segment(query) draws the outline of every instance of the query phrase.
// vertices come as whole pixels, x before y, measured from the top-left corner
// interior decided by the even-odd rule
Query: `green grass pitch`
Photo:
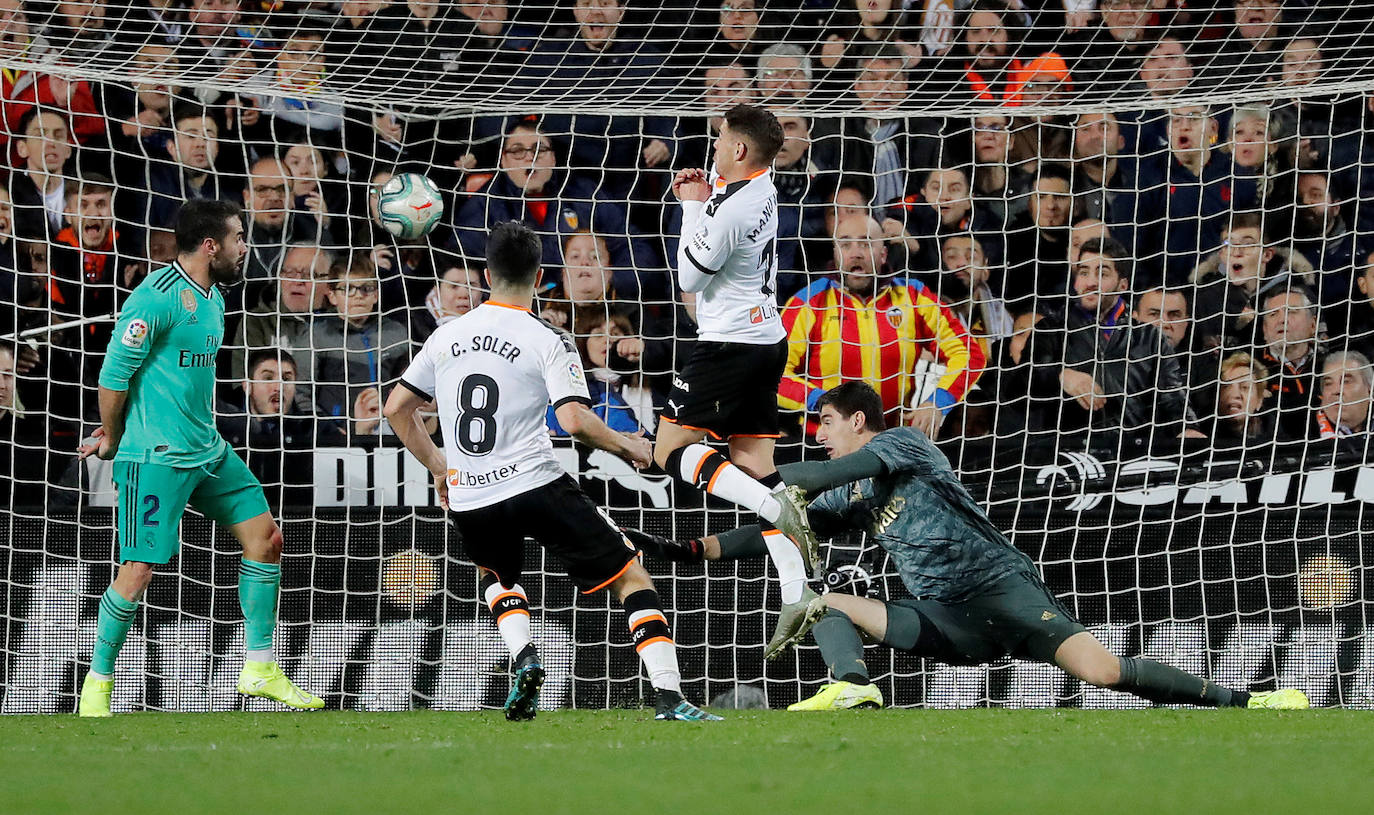
[[[1334,710],[1303,712],[1157,710],[1142,711],[856,711],[841,713],[734,712],[721,724],[652,722],[650,711],[544,712],[533,722],[513,724],[492,713],[130,714],[96,722],[63,716],[0,717],[0,810],[9,815],[37,813],[199,813],[331,815],[335,813],[596,813],[734,813],[868,815],[962,812],[1015,813],[1298,813],[1374,812],[1374,714]]]

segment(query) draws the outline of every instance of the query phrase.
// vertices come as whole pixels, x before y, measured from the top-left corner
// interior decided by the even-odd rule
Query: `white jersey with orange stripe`
[[[450,508],[459,511],[481,508],[550,483],[565,473],[554,454],[546,422],[547,408],[575,401],[591,405],[584,371],[573,338],[523,308],[490,301],[435,329],[402,377],[401,384],[425,398],[436,400],[447,465]]]
[[[683,224],[678,260],[682,288],[697,292],[698,336],[699,340],[764,345],[778,342],[786,337],[776,305],[778,201],[771,170],[763,169],[742,180],[726,183],[713,169],[710,179],[712,193],[706,202],[682,200]]]

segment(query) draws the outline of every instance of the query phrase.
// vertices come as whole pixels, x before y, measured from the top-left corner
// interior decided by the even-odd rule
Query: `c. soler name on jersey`
[[[511,363],[521,354],[520,348],[508,341],[492,335],[476,335],[471,338],[470,348],[462,348],[460,344],[456,342],[451,345],[451,353],[455,358],[469,351],[477,351],[493,353],[504,358]]]

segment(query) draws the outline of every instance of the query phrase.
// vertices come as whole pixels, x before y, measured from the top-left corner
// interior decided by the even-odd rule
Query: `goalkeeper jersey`
[[[945,456],[921,431],[903,427],[881,432],[862,448],[881,459],[886,473],[878,477],[860,480],[825,492],[811,504],[808,513],[818,533],[851,528],[867,530],[890,555],[904,585],[914,597],[959,603],[1007,575],[1036,571],[1034,563],[998,530],[952,469]]]
[[[203,289],[178,262],[151,273],[132,293],[119,316],[100,371],[99,385],[110,390],[128,392],[124,433],[114,460],[157,464],[182,468],[203,466],[217,461],[229,447],[216,428],[213,410],[216,358],[224,335],[224,300],[217,288]]]

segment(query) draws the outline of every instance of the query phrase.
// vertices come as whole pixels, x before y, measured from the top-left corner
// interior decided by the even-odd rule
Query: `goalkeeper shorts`
[[[200,467],[179,468],[156,464],[122,461],[114,462],[113,477],[118,493],[116,529],[120,550],[120,562],[167,563],[179,550],[179,523],[188,504],[220,525],[237,524],[269,511],[261,484],[238,455],[227,447],[220,461]]]
[[[1052,664],[1059,646],[1071,636],[1086,630],[1052,594],[1037,574],[1027,572],[1010,575],[989,587],[986,591],[957,603],[909,599],[887,603],[888,617],[884,643],[894,648],[952,665],[976,665],[988,663],[1006,656]]]

